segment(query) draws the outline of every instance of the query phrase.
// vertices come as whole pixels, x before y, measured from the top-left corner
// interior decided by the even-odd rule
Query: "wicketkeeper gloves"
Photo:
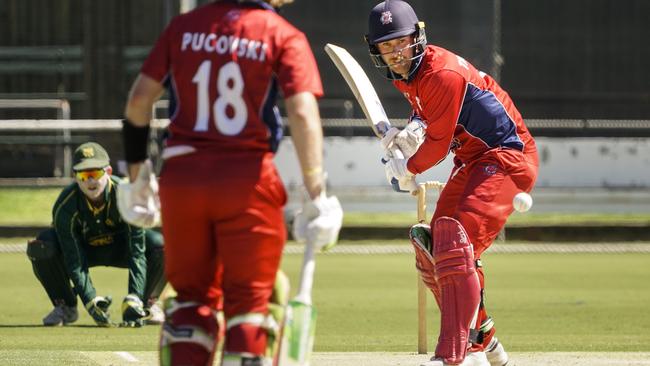
[[[121,326],[130,327],[140,327],[144,325],[145,320],[150,319],[150,313],[144,309],[144,305],[141,299],[137,295],[133,294],[128,294],[124,299],[122,305],[122,315],[123,321]]]
[[[99,327],[108,327],[112,326],[109,314],[108,309],[112,302],[112,298],[109,296],[97,296],[84,305],[90,315]]]

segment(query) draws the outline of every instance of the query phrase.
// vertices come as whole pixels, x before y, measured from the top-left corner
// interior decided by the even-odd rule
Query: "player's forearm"
[[[292,139],[296,149],[303,176],[303,181],[309,195],[313,198],[319,195],[322,189],[323,181],[322,155],[323,145],[323,136],[318,107],[315,97],[311,93],[306,92],[297,94],[286,99],[287,110]]]
[[[95,297],[96,293],[89,276],[88,270],[83,268],[82,264],[86,260],[84,252],[80,248],[82,239],[73,234],[74,229],[69,223],[75,218],[70,218],[64,222],[62,217],[57,216],[57,222],[55,222],[55,228],[63,257],[63,261],[67,272],[73,285],[75,293],[79,296],[84,304],[88,301]]]
[[[145,103],[136,99],[129,99],[125,112],[126,117],[134,126],[139,127],[143,127],[149,124],[152,116],[151,112],[151,108],[147,108]]]
[[[133,89],[132,92],[128,100],[125,111],[125,116],[135,127],[143,127],[149,125],[152,115],[152,108],[155,101],[147,96],[142,94],[136,94]]]
[[[126,118],[124,122],[123,134],[125,139],[126,157],[129,164],[128,171],[130,180],[133,181],[137,175],[141,164],[140,163],[146,156],[146,146],[148,135],[148,126],[152,117],[152,111],[155,101],[161,97],[164,91],[163,85],[156,80],[144,74],[139,74],[134,83],[130,91],[124,114]],[[135,161],[132,156],[129,159],[129,155],[135,155]]]
[[[130,254],[129,261],[129,271],[128,290],[130,294],[136,294],[144,301],[144,295],[146,283],[146,270],[147,266],[145,253],[146,247],[145,230],[131,225],[127,225],[128,229],[129,239],[128,245]]]
[[[408,160],[407,169],[414,174],[420,174],[437,165],[445,159],[448,153],[448,149],[446,150],[442,147],[446,144],[432,141],[428,139],[426,139],[420,146],[416,153]]]
[[[91,300],[96,296],[96,292],[89,275],[88,269],[82,267],[81,263],[82,261],[80,257],[74,253],[66,253],[64,250],[64,262],[74,288],[76,294],[80,297],[81,301],[85,304]]]
[[[91,282],[88,273],[84,273],[80,270],[71,277],[72,282],[74,287],[82,302],[86,304],[96,296],[96,291]]]
[[[142,127],[149,124],[152,116],[152,109],[154,104],[161,96],[164,90],[162,85],[155,80],[143,74],[139,74],[130,91],[125,111],[126,118],[136,127]]]
[[[130,294],[136,294],[141,299],[145,302],[144,296],[146,284],[146,261],[144,256],[135,258],[131,258],[129,265],[128,286],[128,290]]]

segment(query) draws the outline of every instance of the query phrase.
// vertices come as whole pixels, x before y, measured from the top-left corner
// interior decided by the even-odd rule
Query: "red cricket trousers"
[[[536,148],[524,153],[518,150],[506,148],[497,148],[488,151],[470,161],[465,162],[455,159],[455,166],[439,198],[431,223],[432,227],[436,219],[442,216],[452,217],[459,221],[466,231],[473,246],[475,258],[480,259],[481,255],[491,244],[505,224],[508,217],[513,211],[512,199],[520,191],[531,192],[536,179],[539,165]],[[488,318],[482,300],[476,325],[477,329]],[[485,333],[483,345],[478,345],[471,350],[480,350],[490,341],[495,332],[493,328]],[[482,268],[477,268],[482,294],[484,287],[484,274]]]
[[[160,178],[160,195],[162,210],[162,228],[165,240],[165,270],[167,278],[177,292],[179,301],[195,301],[220,310],[222,303],[226,318],[245,313],[266,313],[286,237],[283,210],[287,198],[284,187],[274,165],[272,153],[242,152],[196,152],[191,154],[171,158],[165,162]]]

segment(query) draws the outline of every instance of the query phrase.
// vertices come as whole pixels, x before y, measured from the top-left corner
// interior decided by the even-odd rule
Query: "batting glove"
[[[321,192],[319,196],[312,200],[308,199],[304,201],[301,209],[296,213],[293,223],[293,236],[296,241],[304,243],[306,242],[311,243],[322,251],[326,251],[335,245],[338,239],[338,235],[342,225],[343,212],[339,200],[334,196],[326,197],[325,193]]]
[[[121,326],[130,327],[143,327],[145,320],[150,319],[150,313],[144,309],[144,305],[141,299],[137,295],[133,294],[128,294],[124,299],[122,305],[122,317],[123,321]]]
[[[151,160],[146,160],[140,167],[138,175],[134,182],[130,183],[123,182],[119,184],[117,191],[117,205],[122,218],[128,223],[139,227],[148,228],[155,226],[160,221],[160,203],[158,193],[158,183],[153,171]]]
[[[108,310],[112,302],[112,298],[109,296],[97,296],[84,305],[90,315],[98,326],[103,327],[108,327],[112,326]]]
[[[426,127],[420,117],[414,116],[410,121],[405,128],[401,130],[397,128],[393,127],[389,129],[381,140],[381,144],[384,150],[388,152],[389,156],[392,149],[397,148],[401,151],[405,158],[407,159],[414,155],[424,140],[425,131]]]
[[[417,187],[414,174],[409,171],[407,167],[408,159],[398,158],[384,158],[383,161],[387,180],[392,187],[397,192],[413,192],[417,191]]]

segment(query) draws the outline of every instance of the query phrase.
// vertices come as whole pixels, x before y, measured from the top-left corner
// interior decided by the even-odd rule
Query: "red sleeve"
[[[408,170],[415,174],[421,173],[438,164],[447,156],[457,123],[466,88],[466,81],[462,75],[450,70],[442,70],[436,73],[424,76],[420,82],[421,90],[418,94],[423,111],[421,117],[428,123],[424,141],[418,150],[409,160],[407,166]]]
[[[297,31],[285,40],[281,54],[279,56],[278,68],[277,72],[279,84],[285,98],[301,92],[310,92],[317,97],[323,96],[323,89],[317,65],[309,44],[305,36],[302,32]]]
[[[170,35],[174,33],[170,30],[174,24],[173,19],[160,36],[144,62],[140,72],[144,74],[162,83],[162,82],[167,75],[169,70],[171,59],[170,55],[171,45],[171,40]]]

